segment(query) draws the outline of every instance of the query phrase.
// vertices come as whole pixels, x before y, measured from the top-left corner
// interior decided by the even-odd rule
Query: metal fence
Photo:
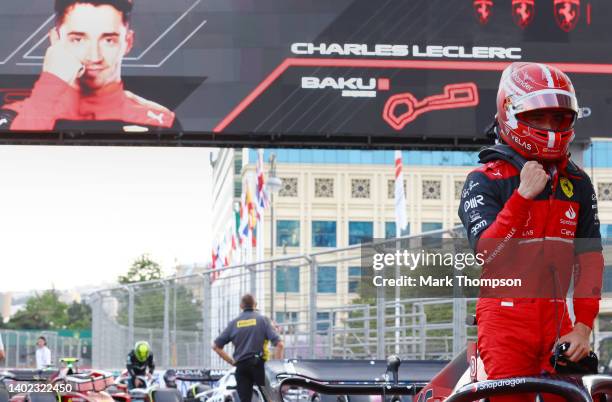
[[[92,337],[93,345],[93,364],[98,367],[120,368],[124,363],[126,355],[136,340],[147,340],[151,345],[161,368],[175,366],[220,368],[226,366],[211,350],[212,341],[239,312],[239,297],[247,291],[256,295],[259,310],[273,318],[286,345],[286,357],[329,358],[383,358],[393,352],[409,359],[448,359],[462,350],[468,339],[475,339],[475,329],[466,326],[466,316],[475,311],[475,300],[463,298],[431,299],[397,299],[393,297],[380,297],[364,301],[355,290],[359,281],[356,268],[361,266],[361,246],[353,246],[304,255],[280,257],[259,262],[195,274],[103,290],[91,295],[89,299],[93,317]],[[442,238],[464,238],[463,228],[400,238],[403,249],[420,250],[426,242]]]
[[[42,335],[46,338],[48,346],[51,352],[51,360],[52,364],[57,364],[59,359],[63,357],[74,357],[78,358],[82,367],[91,367],[91,344],[89,339],[61,336],[57,333],[52,331],[43,331],[39,332],[33,331],[0,330],[0,335],[3,341],[6,357],[4,361],[0,361],[0,367],[23,368],[36,368],[36,344],[38,337]]]
[[[360,300],[357,291],[359,276],[354,269],[361,266],[361,245],[296,256],[284,256],[255,263],[237,266],[180,277],[173,277],[98,291],[89,297],[92,313],[93,364],[98,367],[119,368],[124,364],[126,355],[136,340],[147,340],[151,345],[159,365],[163,367],[178,366],[223,367],[224,363],[210,352],[212,341],[239,312],[239,299],[244,292],[256,294],[259,310],[273,318],[284,340],[287,357],[332,358],[382,358],[393,351],[409,358],[448,358],[463,348],[470,332],[465,324],[466,313],[474,310],[475,301],[464,299],[408,299],[402,300],[378,298],[367,301]],[[464,237],[460,230],[450,230],[400,238],[404,247],[419,249],[425,239]]]

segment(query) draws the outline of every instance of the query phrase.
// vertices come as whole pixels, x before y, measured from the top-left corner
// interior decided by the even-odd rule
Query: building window
[[[276,239],[276,245],[279,247],[287,246],[290,247],[298,247],[300,234],[299,233],[299,221],[295,220],[278,220],[276,223],[276,232],[277,230]]]
[[[242,170],[242,150],[240,149],[234,149],[234,175],[239,176],[241,176]]]
[[[276,280],[276,293],[299,293],[299,267],[294,266],[290,267],[285,266],[283,267],[279,266],[275,268]]]
[[[603,291],[604,293],[608,293],[612,292],[612,266],[606,266],[604,270],[603,281]]]
[[[312,243],[313,247],[336,247],[336,221],[312,221]]]
[[[315,197],[322,198],[334,198],[334,180],[327,178],[315,178]]]
[[[462,199],[461,198],[461,194],[463,189],[464,183],[463,181],[455,181],[454,184],[454,196],[456,200]]]
[[[316,315],[316,319],[317,323],[316,326],[317,332],[321,332],[325,333],[329,330],[330,326],[334,324],[335,318],[335,313],[333,313],[333,315],[329,312],[317,312]]]
[[[602,239],[605,239],[612,238],[612,224],[600,224],[600,231]]]
[[[242,179],[240,178],[238,178],[234,180],[234,197],[236,198],[240,198],[242,194]]]
[[[598,198],[601,201],[612,201],[612,182],[601,182],[597,184],[597,188]]]
[[[280,326],[283,333],[288,334],[292,334],[296,332],[296,329],[299,322],[299,312],[284,311],[278,312],[278,310],[275,314],[276,323]]]
[[[371,242],[373,238],[373,222],[350,221],[349,224],[349,245],[365,243]]]
[[[387,190],[388,194],[387,195],[389,199],[395,199],[395,180],[393,179],[389,180],[388,181]],[[407,187],[407,183],[405,179],[403,182],[404,188],[404,192],[406,192]]]
[[[422,199],[432,199],[437,200],[441,199],[441,181],[435,180],[422,180]]]
[[[357,293],[359,290],[359,285],[361,278],[361,267],[359,266],[353,266],[348,268],[348,292],[351,293]]]
[[[442,246],[442,232],[437,234],[425,236],[422,240],[422,246],[426,248],[436,248]],[[438,222],[423,222],[421,228],[422,232],[427,232],[442,229],[442,223]]]
[[[385,222],[385,239],[397,238],[396,237],[396,223],[394,222]],[[401,236],[406,236],[410,234],[410,223],[407,223],[407,225],[400,235]]]
[[[299,318],[299,312],[285,311],[278,311],[276,312],[275,313],[275,320],[278,324],[289,323],[297,323]]]
[[[298,195],[297,186],[298,182],[297,178],[293,177],[283,177],[282,180],[282,186],[279,192],[279,196],[284,197],[297,197]]]
[[[337,289],[337,274],[335,266],[320,266],[317,270],[317,293],[336,293]]]
[[[423,222],[422,225],[422,232],[427,232],[431,231],[438,230],[442,229],[442,223],[440,222]]]
[[[351,194],[352,198],[370,198],[370,179],[351,179]]]

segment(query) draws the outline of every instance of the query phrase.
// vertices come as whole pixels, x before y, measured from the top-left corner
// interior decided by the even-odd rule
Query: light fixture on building
[[[276,194],[281,189],[282,185],[282,180],[276,176],[276,155],[272,152],[269,159],[270,165],[270,169],[268,178],[266,182],[267,189],[270,195]]]

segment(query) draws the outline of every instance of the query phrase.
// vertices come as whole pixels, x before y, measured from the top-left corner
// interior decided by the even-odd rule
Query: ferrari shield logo
[[[535,0],[512,0],[512,13],[514,22],[521,28],[523,29],[530,24],[534,17],[535,13]]]
[[[493,4],[493,0],[473,0],[473,6],[477,17],[480,23],[484,25],[487,24],[490,18],[492,11]]]
[[[574,190],[573,185],[567,178],[563,177],[560,180],[560,185],[563,192],[567,197],[567,198],[571,198],[574,194]]]
[[[555,20],[557,24],[563,31],[568,32],[572,31],[576,26],[580,16],[580,0],[554,0],[554,14]]]

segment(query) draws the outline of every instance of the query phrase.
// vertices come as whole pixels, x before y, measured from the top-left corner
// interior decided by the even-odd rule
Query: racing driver
[[[134,33],[130,28],[130,18],[134,0],[55,0],[55,24],[48,34],[50,43],[45,55],[41,73],[28,99],[0,106],[0,130],[46,131],[73,128],[90,128],[102,131],[146,132],[150,129],[179,129],[174,113],[162,106],[142,98],[124,89],[121,74],[122,59],[133,47]]]
[[[130,389],[135,388],[143,388],[147,386],[137,377],[144,376],[151,377],[155,369],[153,353],[151,352],[149,343],[145,341],[137,341],[133,350],[130,351],[127,357],[126,366],[129,378],[128,379],[128,385]]]
[[[458,212],[472,247],[484,256],[483,277],[507,276],[523,274],[526,279],[525,289],[513,289],[505,294],[498,290],[488,292],[481,290],[476,311],[478,330],[478,348],[488,379],[555,373],[549,359],[556,344],[570,343],[566,357],[575,362],[586,356],[590,350],[589,339],[599,307],[603,267],[603,259],[595,192],[588,175],[571,161],[568,149],[574,137],[574,123],[580,115],[574,88],[568,76],[556,67],[538,63],[518,62],[510,65],[503,71],[499,86],[495,121],[498,144],[482,150],[479,155],[482,166],[467,175]],[[490,401],[534,401],[534,394],[493,397]],[[574,280],[573,295],[574,324],[565,302],[572,276]],[[545,395],[544,401],[563,400],[555,396]]]

